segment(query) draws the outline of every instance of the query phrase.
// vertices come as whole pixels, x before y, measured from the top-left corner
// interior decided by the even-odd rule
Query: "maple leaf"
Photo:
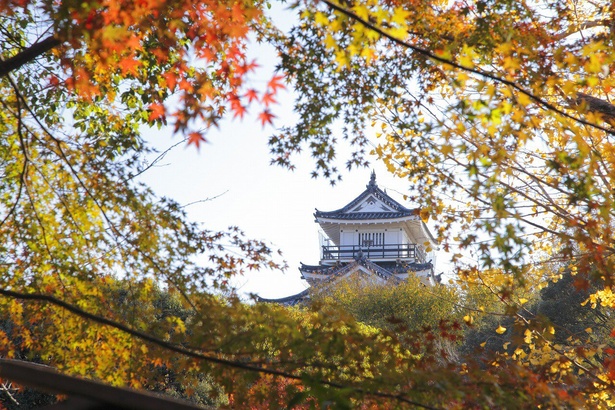
[[[247,111],[246,107],[240,104],[238,104],[232,108],[234,113],[233,118],[237,118],[238,117],[242,120],[247,112]]]
[[[206,140],[202,133],[198,132],[193,132],[188,135],[188,145],[192,145],[193,144],[195,145],[197,149],[199,149],[202,142],[206,142]]]
[[[138,60],[134,60],[136,59],[129,57],[125,57],[127,58],[123,58],[119,63],[119,66],[123,74],[130,74],[134,75],[137,74],[137,69],[141,64]]]
[[[59,80],[55,75],[51,75],[49,78],[49,84],[54,87],[59,85],[60,81]]]
[[[281,83],[281,80],[285,77],[282,75],[275,75],[268,83],[267,87],[272,89],[273,94],[274,93],[279,89],[283,89],[287,88]]]
[[[255,89],[251,89],[246,92],[245,97],[248,98],[248,103],[251,103],[253,100],[258,99],[257,91]]]
[[[165,113],[165,108],[163,104],[158,103],[154,103],[149,106],[149,108],[151,111],[150,115],[148,120],[151,122],[156,120],[157,119],[164,117]]]
[[[272,121],[275,116],[267,109],[264,110],[264,111],[260,113],[258,117],[260,120],[263,127],[268,123],[272,125],[273,125],[273,121]]]
[[[177,83],[177,74],[173,72],[170,71],[163,74],[162,75],[162,76],[165,80],[169,90],[173,91],[174,90]]]
[[[248,64],[242,64],[237,67],[236,71],[239,75],[243,75],[248,72],[253,71],[260,66],[253,60]]]
[[[192,83],[188,80],[186,79],[182,79],[179,83],[179,88],[189,93],[193,92],[193,87]]]
[[[276,103],[276,101],[274,97],[274,93],[272,92],[271,92],[263,95],[262,102],[265,106],[270,106],[268,105]]]

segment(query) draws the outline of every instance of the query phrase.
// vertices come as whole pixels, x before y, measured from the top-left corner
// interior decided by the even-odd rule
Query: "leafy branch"
[[[385,29],[381,28],[356,14],[352,11],[330,0],[321,0],[330,8],[343,14],[382,36],[403,47],[411,50],[437,62],[449,65],[460,70],[466,71],[508,86],[516,90],[521,94],[525,95],[538,104],[549,110],[581,124],[598,129],[612,135],[615,135],[615,130],[611,128],[607,128],[595,123],[573,115],[568,113],[562,109],[542,98],[513,81],[505,79],[481,69],[469,67],[441,56],[427,49],[413,45],[390,34]],[[586,99],[584,94],[580,94],[579,99]]]
[[[144,332],[138,331],[116,321],[86,311],[74,305],[49,295],[33,293],[24,293],[0,288],[0,295],[20,300],[44,302],[54,305],[85,319],[114,328],[139,339],[153,344],[162,348],[185,356],[228,367],[257,373],[283,377],[290,380],[305,381],[306,376],[291,373],[279,370],[266,368],[241,361],[230,360],[219,357],[208,355],[162,340]],[[363,388],[325,380],[312,380],[321,385],[338,389],[349,389],[359,394],[364,395],[394,400],[413,405],[420,408],[431,410],[438,408],[411,400],[401,394],[393,394],[380,391],[368,390]]]

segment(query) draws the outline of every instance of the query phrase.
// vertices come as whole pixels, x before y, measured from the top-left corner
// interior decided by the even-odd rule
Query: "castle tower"
[[[419,216],[419,210],[406,208],[392,198],[376,184],[376,177],[373,171],[365,191],[340,209],[327,212],[316,210],[314,216],[321,229],[320,238],[321,252],[319,265],[307,265],[302,263],[299,269],[303,278],[312,286],[322,286],[345,277],[357,276],[366,281],[398,283],[407,278],[409,274],[417,275],[427,286],[436,283],[433,260],[437,242]],[[309,289],[299,294],[276,300],[265,300],[292,305],[309,296]]]

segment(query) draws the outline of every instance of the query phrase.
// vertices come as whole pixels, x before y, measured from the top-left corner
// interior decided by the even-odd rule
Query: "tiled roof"
[[[326,276],[317,282],[325,284],[333,282],[359,266],[361,266],[387,281],[391,281],[394,283],[399,283],[403,280],[396,276],[398,274],[404,274],[410,271],[418,272],[430,269],[434,269],[432,263],[401,263],[393,262],[377,264],[363,257],[361,257],[347,263],[340,263],[332,266],[326,265],[309,265],[301,264],[299,270],[303,273],[307,273]],[[310,296],[310,289],[306,289],[298,294],[278,299],[269,299],[258,297],[258,302],[263,302],[276,303],[288,306],[294,306],[308,300]]]
[[[338,275],[342,275],[353,267],[358,264],[363,266],[373,271],[381,277],[386,278],[396,274],[403,274],[410,271],[417,272],[432,269],[434,265],[430,262],[424,263],[412,263],[384,262],[375,263],[365,258],[361,258],[348,263],[335,265],[309,265],[301,264],[299,269],[301,273],[311,273],[329,276],[333,277]]]
[[[265,302],[282,304],[288,306],[294,306],[298,304],[304,300],[309,298],[309,289],[307,289],[297,294],[277,299],[270,299],[258,297],[257,302]]]
[[[321,275],[325,275],[326,279],[321,279],[326,282],[333,281],[340,277],[341,277],[358,266],[362,266],[376,275],[386,280],[397,280],[398,278],[394,276],[392,272],[380,267],[372,262],[364,258],[360,258],[348,263],[331,266],[322,266],[318,267],[314,266],[309,266],[307,270],[304,268],[308,265],[302,265],[300,268],[301,273],[309,273]]]
[[[418,263],[396,262],[378,262],[378,265],[387,270],[395,274],[401,274],[406,273],[409,271],[418,272],[433,268],[433,264],[431,262],[423,263]]]
[[[409,210],[405,212],[367,212],[345,213],[341,210],[334,211],[328,212],[323,212],[316,210],[314,216],[318,218],[337,219],[350,220],[381,219],[394,219],[406,217],[411,216],[415,214],[415,210]]]
[[[302,263],[299,269],[302,272],[309,272],[327,274],[331,273],[338,269],[341,266],[337,265],[306,265]]]
[[[375,181],[375,173],[372,173],[371,178],[366,190],[344,207],[334,211],[330,211],[326,212],[317,210],[314,215],[317,220],[320,218],[350,220],[383,219],[393,219],[411,216],[417,213],[417,209],[408,209],[393,199],[385,192],[378,187]],[[372,196],[384,203],[394,211],[389,212],[352,212],[350,211],[370,196]]]

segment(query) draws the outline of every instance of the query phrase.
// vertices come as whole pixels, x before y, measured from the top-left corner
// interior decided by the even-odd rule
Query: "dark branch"
[[[615,121],[615,106],[607,101],[594,97],[590,95],[578,92],[577,94],[577,98],[574,102],[578,105],[585,103],[588,111],[601,114],[604,119],[610,122]]]
[[[0,77],[3,77],[15,70],[16,70],[52,49],[60,45],[62,43],[52,35],[43,40],[32,45],[14,56],[4,61],[0,61]]]

